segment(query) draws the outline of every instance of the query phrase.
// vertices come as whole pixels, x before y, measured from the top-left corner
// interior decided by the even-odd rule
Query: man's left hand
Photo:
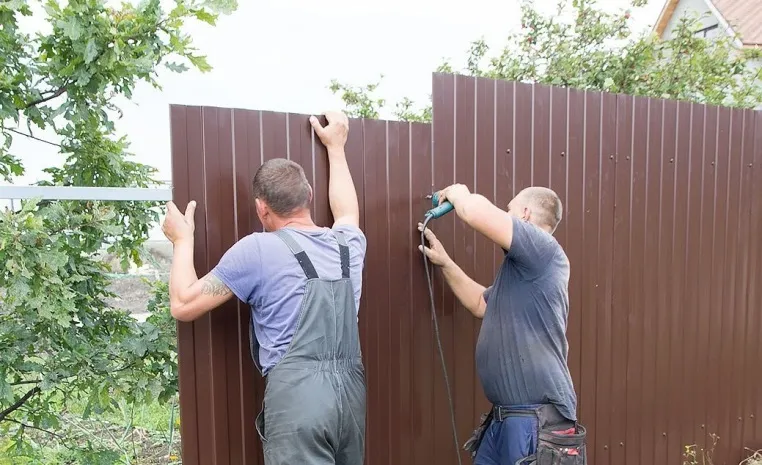
[[[455,206],[458,201],[467,197],[471,194],[467,186],[462,184],[453,184],[438,192],[439,204],[441,205],[443,202],[448,201]]]
[[[196,206],[196,202],[192,201],[187,205],[185,213],[180,212],[174,202],[170,201],[167,205],[167,214],[162,225],[162,230],[166,237],[174,244],[193,239],[194,232],[195,228],[194,217]]]

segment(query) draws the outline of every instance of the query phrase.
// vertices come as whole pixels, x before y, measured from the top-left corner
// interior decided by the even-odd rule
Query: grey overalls
[[[337,280],[320,279],[306,253],[284,229],[274,232],[285,242],[306,274],[307,281],[295,332],[285,355],[267,375],[263,407],[256,420],[256,426],[263,444],[265,465],[316,465],[320,464],[363,465],[366,409],[366,385],[361,353],[353,288],[350,278],[349,249],[342,233],[336,232],[340,251],[342,278]],[[255,336],[251,334],[252,339],[252,352],[256,363],[258,346]]]

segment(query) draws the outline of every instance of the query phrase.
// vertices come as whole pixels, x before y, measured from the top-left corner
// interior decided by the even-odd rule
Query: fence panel
[[[580,420],[590,428],[590,463],[667,464],[681,463],[686,444],[711,449],[714,435],[720,436],[714,454],[715,463],[737,463],[746,456],[744,448],[761,447],[759,370],[750,367],[762,364],[759,340],[761,313],[759,282],[762,196],[759,189],[760,113],[694,104],[442,74],[433,75],[435,155],[453,159],[457,167],[471,163],[470,133],[483,134],[494,141],[493,157],[503,153],[511,159],[499,170],[496,165],[494,185],[476,186],[476,192],[495,198],[495,186],[508,185],[512,196],[531,184],[552,187],[564,201],[565,216],[555,235],[569,256],[572,272],[570,283],[569,362],[578,395]],[[455,221],[454,229],[441,228],[445,245],[458,244],[471,235]],[[471,88],[492,88],[493,103],[472,102]],[[456,170],[454,181],[474,187],[468,170]],[[479,252],[455,260],[480,263]],[[475,277],[486,286],[494,278],[482,272]],[[446,145],[446,141],[462,137],[467,143]],[[500,198],[500,207],[510,199]]]
[[[352,120],[346,150],[361,205],[361,224],[368,241],[360,315],[361,340],[368,380],[367,464],[416,463],[436,455],[444,462],[454,460],[449,411],[433,330],[422,258],[417,249],[420,239],[416,226],[431,203],[424,197],[431,193],[432,175],[431,124]],[[174,199],[183,209],[189,200],[198,201],[194,266],[199,277],[207,273],[233,243],[250,233],[263,230],[256,216],[251,190],[252,177],[263,161],[278,157],[291,158],[303,166],[316,194],[311,210],[317,223],[330,226],[331,218],[328,200],[328,165],[324,147],[316,139],[305,115],[207,107],[171,106],[171,117]],[[261,446],[253,421],[261,406],[264,385],[251,364],[249,348],[249,308],[241,302],[232,302],[191,323],[178,323],[183,459],[186,464],[263,464]],[[444,341],[452,381],[459,376],[456,405],[473,408],[477,390],[470,351],[476,334],[472,322],[460,314],[462,329],[454,319],[454,299],[449,295],[450,308],[439,306],[441,326],[448,329]],[[467,410],[459,424],[461,437],[473,427],[472,415]],[[467,351],[453,365],[455,342],[464,337],[468,343],[458,342],[458,350]],[[440,300],[446,297],[441,281],[436,289]],[[448,179],[454,179],[451,160]]]
[[[762,354],[762,294],[758,286],[762,261],[762,117],[756,112],[480,78],[435,74],[433,80],[433,124],[351,119],[347,155],[361,206],[361,225],[368,240],[359,323],[368,385],[366,464],[455,463],[456,447],[432,320],[416,225],[430,205],[425,194],[458,181],[504,208],[514,195],[529,185],[546,185],[559,192],[566,213],[556,235],[570,258],[569,363],[577,390],[581,421],[588,426],[590,463],[679,464],[684,445],[711,446],[711,433],[720,436],[714,463],[738,463],[745,447],[762,447],[762,399],[760,393]],[[331,224],[326,151],[311,130],[306,115],[209,107],[171,106],[174,199],[182,209],[190,199],[198,201],[194,263],[199,277],[209,271],[233,243],[260,230],[250,189],[253,175],[264,160],[285,156],[302,164],[315,192],[312,212],[317,224]],[[234,301],[194,322],[178,324],[183,463],[262,465],[262,450],[253,422],[261,406],[264,385],[251,363],[249,348],[249,308]],[[435,271],[434,289],[439,329],[455,406],[459,448],[488,406],[477,377],[473,354],[481,323],[469,315]],[[503,257],[499,248],[463,225],[453,213],[430,224],[454,259],[481,284],[489,286]]]

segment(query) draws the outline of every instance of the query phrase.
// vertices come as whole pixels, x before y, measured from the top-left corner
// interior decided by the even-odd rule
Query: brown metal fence
[[[581,421],[589,427],[591,464],[681,464],[684,444],[710,445],[709,433],[721,436],[714,463],[738,463],[745,447],[762,447],[762,297],[758,284],[762,277],[762,117],[754,112],[435,73],[433,125],[352,119],[347,151],[361,205],[361,220],[368,242],[360,322],[368,385],[367,464],[455,463],[447,399],[430,318],[425,278],[415,226],[429,205],[423,197],[435,188],[461,181],[503,207],[518,190],[529,185],[548,185],[560,194],[567,210],[557,235],[572,261],[569,361],[579,398]],[[286,156],[303,165],[316,193],[313,213],[318,223],[329,224],[326,152],[312,134],[305,115],[203,107],[171,106],[171,125],[174,193],[178,203],[197,200],[196,265],[199,276],[207,272],[236,240],[260,228],[252,204],[250,182],[261,161]],[[253,420],[261,403],[263,384],[253,369],[248,350],[248,311],[241,303],[231,303],[192,323],[179,324],[181,412],[184,464],[263,464]],[[474,348],[480,325],[459,305],[437,275],[435,289],[441,335],[454,395],[459,437],[462,444],[487,406],[474,371]],[[462,225],[453,213],[431,224],[462,269],[484,285],[490,284],[502,256],[493,245]]]

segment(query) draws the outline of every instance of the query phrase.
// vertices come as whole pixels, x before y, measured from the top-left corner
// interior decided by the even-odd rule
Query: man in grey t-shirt
[[[366,241],[359,227],[359,205],[344,151],[348,133],[348,120],[343,114],[331,112],[326,114],[328,125],[323,128],[314,116],[309,121],[326,148],[329,162],[329,202],[334,220],[331,228],[317,226],[309,215],[313,192],[300,165],[284,158],[268,160],[258,170],[253,179],[253,194],[257,215],[266,230],[244,236],[226,252],[218,264],[202,279],[197,278],[193,265],[193,217],[196,204],[191,201],[184,216],[171,201],[163,230],[174,246],[169,288],[172,315],[183,322],[195,320],[235,296],[250,306],[251,317],[250,338],[252,359],[267,381],[263,405],[255,423],[263,445],[265,465],[284,465],[297,463],[351,465],[363,463],[366,405],[366,386],[359,341],[358,315]]]
[[[577,418],[575,392],[567,363],[568,346],[566,329],[569,307],[568,296],[569,262],[563,249],[552,235],[562,217],[562,204],[556,193],[547,188],[531,187],[523,190],[509,203],[507,212],[497,207],[484,197],[470,192],[466,186],[456,184],[439,192],[440,202],[450,201],[461,220],[500,246],[504,252],[504,261],[492,285],[486,288],[468,277],[452,260],[429,227],[424,233],[430,246],[423,250],[434,264],[440,266],[447,282],[460,302],[477,318],[483,319],[476,349],[476,368],[486,397],[494,406],[487,420],[482,426],[484,434],[476,440],[475,464],[514,465],[517,460],[536,454],[539,430],[551,426],[575,427]]]

